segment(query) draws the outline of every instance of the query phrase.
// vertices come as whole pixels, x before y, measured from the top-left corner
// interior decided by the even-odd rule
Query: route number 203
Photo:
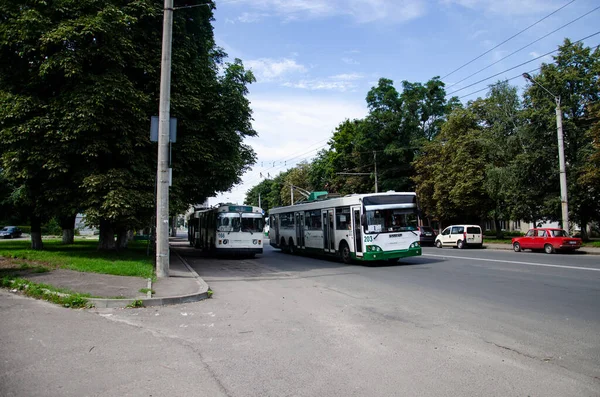
[[[364,236],[364,241],[365,243],[370,242],[374,241],[373,240],[373,236]]]

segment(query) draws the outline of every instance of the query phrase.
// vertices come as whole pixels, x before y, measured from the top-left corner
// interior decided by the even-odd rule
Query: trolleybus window
[[[258,214],[242,213],[241,226],[241,232],[263,232],[264,222],[262,215]]]
[[[417,224],[418,224],[417,215],[414,210],[398,209],[378,209],[374,210],[366,211],[367,225],[367,232],[376,233],[398,231],[405,231],[416,230]]]
[[[217,221],[218,231],[227,232],[236,232],[240,230],[240,215],[237,213],[219,213]]]

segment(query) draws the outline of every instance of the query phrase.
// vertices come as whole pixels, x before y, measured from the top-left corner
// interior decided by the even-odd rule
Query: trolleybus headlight
[[[258,242],[258,240],[257,239],[253,239],[252,241],[255,246]]]
[[[367,252],[379,252],[383,251],[380,246],[374,245],[367,245],[366,248]]]
[[[226,239],[224,239],[223,242],[224,245],[228,244],[228,240]]]
[[[411,248],[419,248],[420,246],[420,242],[413,242],[410,247]]]

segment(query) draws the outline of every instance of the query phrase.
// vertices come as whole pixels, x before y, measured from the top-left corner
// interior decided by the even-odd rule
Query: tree
[[[581,43],[573,43],[566,38],[552,64],[543,64],[539,75],[533,76],[535,80],[555,95],[560,96],[563,115],[563,128],[568,187],[570,218],[581,226],[582,237],[586,238],[586,226],[592,220],[597,220],[596,213],[597,201],[588,186],[580,183],[579,175],[585,173],[587,156],[591,146],[588,131],[593,125],[594,118],[588,114],[591,104],[598,102],[600,95],[598,87],[600,75],[600,49],[592,50]],[[544,190],[544,204],[549,218],[558,220],[560,211],[560,196],[557,157],[556,121],[554,111],[555,105],[554,98],[537,84],[531,84],[525,92],[525,116],[528,123],[525,133],[529,135],[531,145],[528,149],[532,157],[544,165],[545,169],[543,178],[550,181]]]
[[[6,178],[12,181],[32,215],[32,240],[38,249],[42,246],[37,232],[42,219],[58,215],[70,219],[78,209],[84,211],[88,220],[101,227],[100,248],[109,249],[126,244],[125,236],[128,229],[148,225],[154,212],[154,191],[156,168],[156,147],[148,139],[149,118],[158,110],[162,14],[162,3],[151,0],[136,1],[114,0],[81,1],[64,0],[59,6],[42,2],[3,2],[0,29],[0,138],[0,151]],[[225,53],[215,45],[211,23],[214,4],[209,1],[208,6],[179,10],[174,13],[173,40],[172,115],[178,118],[178,142],[173,145],[174,184],[170,195],[173,211],[181,211],[215,193],[229,189],[254,160],[254,151],[242,142],[245,137],[257,135],[251,126],[251,115],[246,86],[255,80],[238,59],[224,66]],[[67,204],[58,212],[56,203]],[[120,236],[115,244],[114,231]]]

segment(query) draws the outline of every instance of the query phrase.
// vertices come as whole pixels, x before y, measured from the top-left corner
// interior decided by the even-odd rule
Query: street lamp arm
[[[527,73],[522,73],[523,77],[529,81],[539,86],[540,87],[553,97],[556,98],[558,98],[557,101],[560,101],[560,97],[554,94],[541,84],[534,79],[533,80],[532,76]]]

